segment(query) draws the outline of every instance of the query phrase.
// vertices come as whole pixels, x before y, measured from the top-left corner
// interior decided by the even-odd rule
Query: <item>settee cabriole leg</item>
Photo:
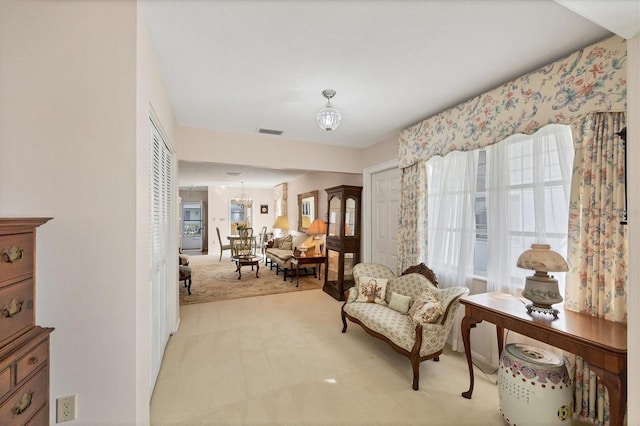
[[[433,358],[434,363],[435,362],[439,362],[439,356],[437,356]]]
[[[419,373],[420,363],[419,356],[415,357],[416,356],[412,356],[411,359],[412,368],[413,372],[413,385],[412,383],[413,390],[419,390]]]
[[[341,315],[343,326],[342,333],[345,333],[347,328],[347,323],[346,318],[344,312],[342,312]]]

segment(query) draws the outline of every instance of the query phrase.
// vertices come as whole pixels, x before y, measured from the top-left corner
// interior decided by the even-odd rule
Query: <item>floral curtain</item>
[[[616,322],[627,322],[627,227],[621,224],[621,219],[626,208],[625,197],[625,147],[622,138],[615,134],[626,127],[626,113],[596,113],[588,115],[574,126],[574,137],[575,155],[570,206],[568,245],[568,263],[570,268],[566,278],[565,308]],[[580,357],[576,357],[575,386],[576,416],[599,424],[608,424],[609,416],[608,394],[597,376]]]
[[[427,238],[426,234],[427,212],[427,203],[426,168],[423,161],[402,169],[399,217],[398,246],[398,273],[427,259]]]
[[[625,153],[623,140],[615,134],[626,127],[625,113],[596,113],[589,115],[574,127],[574,137],[575,155],[570,206],[568,254],[569,271],[567,275],[566,308],[613,321],[627,322],[627,247],[626,226],[620,224],[625,207]]]

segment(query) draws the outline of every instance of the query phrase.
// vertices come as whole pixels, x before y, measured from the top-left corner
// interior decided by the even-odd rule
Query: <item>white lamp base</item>
[[[522,296],[533,303],[526,305],[528,313],[535,312],[553,315],[556,320],[558,318],[559,310],[552,307],[553,304],[560,303],[564,300],[559,292],[558,281],[554,278],[549,276],[545,273],[541,273],[536,271],[536,275],[527,277]]]

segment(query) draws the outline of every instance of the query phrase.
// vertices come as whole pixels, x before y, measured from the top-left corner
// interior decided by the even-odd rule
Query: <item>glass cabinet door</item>
[[[345,205],[345,236],[355,236],[356,216],[356,200],[352,197],[347,197]]]
[[[329,208],[328,217],[329,215],[328,234],[331,236],[341,236],[342,216],[341,205],[342,199],[338,196],[333,196],[329,202]]]

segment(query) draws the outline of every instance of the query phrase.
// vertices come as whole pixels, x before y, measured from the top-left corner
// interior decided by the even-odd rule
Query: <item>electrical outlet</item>
[[[68,421],[76,419],[76,395],[71,395],[69,396],[61,397],[56,400],[57,404],[57,418],[56,422],[59,423]]]

